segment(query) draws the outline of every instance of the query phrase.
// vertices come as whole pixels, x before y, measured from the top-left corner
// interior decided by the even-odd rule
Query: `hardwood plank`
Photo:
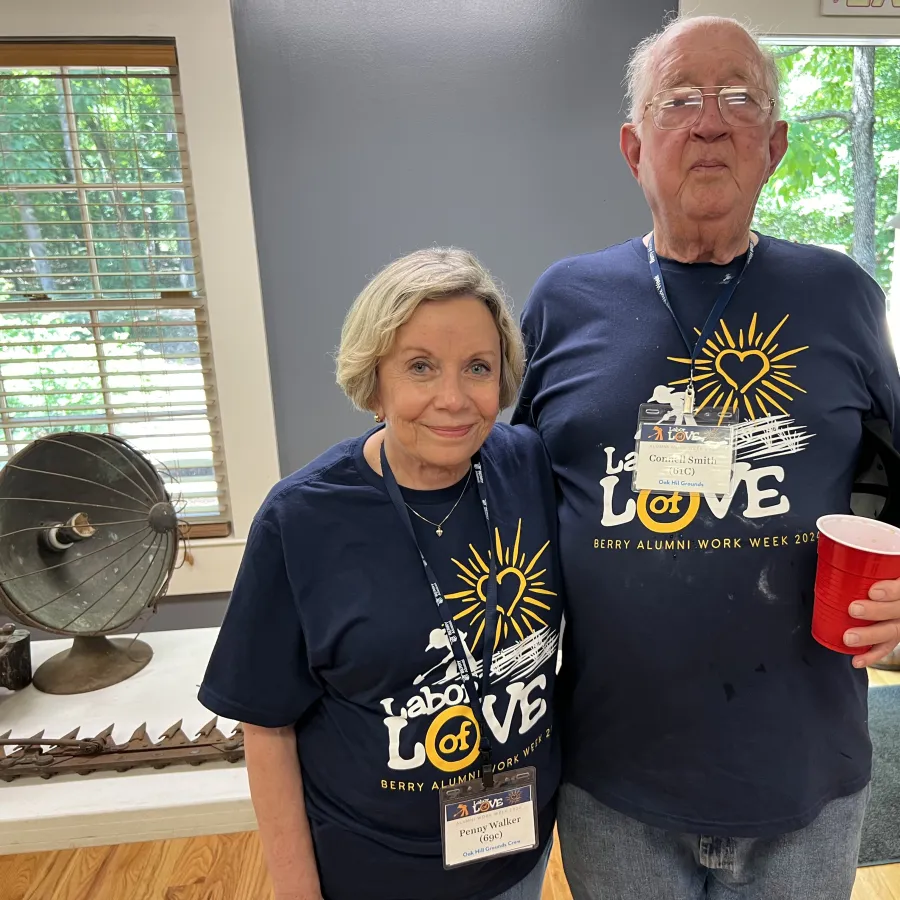
[[[274,892],[267,871],[263,854],[262,846],[257,832],[245,834],[246,842],[246,851],[243,862],[246,867],[242,872],[247,896],[256,900],[274,900]]]
[[[853,893],[852,900],[900,900],[900,864],[884,866],[871,866],[859,869]]]
[[[210,896],[210,892],[205,884],[197,884],[178,887],[171,887],[167,889],[164,895],[165,900],[219,900],[218,896],[214,898]]]
[[[167,900],[258,900],[272,900],[272,891],[264,864],[258,834],[250,833],[222,835],[194,839],[186,845],[174,869],[168,873],[164,884],[158,877],[155,897],[163,894]]]
[[[204,886],[208,873],[213,867],[220,851],[220,836],[210,836],[180,841],[181,852],[168,878],[168,884],[158,884],[157,887],[165,889],[167,900],[172,893],[172,900],[197,900],[197,893],[188,889]]]
[[[61,878],[55,883],[47,882],[45,894],[34,889],[27,900],[68,900],[92,897],[95,893],[94,886],[103,871],[107,858],[112,854],[114,847],[89,847],[76,850],[59,851],[56,855],[66,857],[67,865]]]
[[[874,669],[870,668],[868,671],[870,685],[875,686],[884,686],[900,684],[900,671],[895,671]]]
[[[570,891],[564,873],[558,839],[556,840],[553,847],[543,888],[541,900],[572,900]]]
[[[50,863],[51,854],[39,854],[33,853],[14,856],[0,857],[0,883],[3,887],[5,900],[8,894],[8,900],[24,900],[30,885]]]
[[[221,848],[206,878],[205,883],[209,891],[209,900],[228,900],[232,897],[250,900],[270,900],[272,893],[262,857],[261,845],[257,834],[252,833],[226,835],[220,840]]]
[[[143,892],[134,900],[162,900],[171,881],[172,873],[192,840],[186,838],[140,844],[145,848],[152,848],[155,852],[153,860],[145,869],[145,881]]]
[[[136,900],[149,900],[153,896],[150,883],[145,878],[145,872],[153,881],[153,866],[164,850],[159,842],[147,843],[123,844],[114,846],[103,862],[97,879],[93,886],[90,900],[121,900],[125,898]],[[59,900],[82,900],[82,898],[64,893]]]

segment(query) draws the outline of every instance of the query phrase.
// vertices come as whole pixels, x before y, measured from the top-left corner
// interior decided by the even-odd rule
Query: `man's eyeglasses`
[[[714,86],[705,89],[698,87],[678,87],[658,92],[644,107],[651,110],[652,119],[657,128],[664,130],[674,130],[692,127],[701,117],[706,97],[716,97],[721,116],[725,122],[735,127],[751,127],[763,124],[772,114],[776,102],[763,89],[749,86]]]

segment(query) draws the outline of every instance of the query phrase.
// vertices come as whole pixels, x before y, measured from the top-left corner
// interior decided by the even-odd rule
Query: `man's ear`
[[[637,126],[631,123],[627,123],[622,126],[620,133],[620,149],[634,177],[639,181],[639,168],[641,149],[641,141],[637,131]]]
[[[788,149],[788,122],[779,119],[775,124],[769,143],[770,162],[767,180],[771,177],[784,157]]]

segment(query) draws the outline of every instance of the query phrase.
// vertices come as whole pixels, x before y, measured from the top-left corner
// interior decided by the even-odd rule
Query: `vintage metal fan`
[[[34,674],[34,685],[44,692],[58,694],[82,693],[115,684],[140,671],[152,658],[150,645],[136,639],[110,639],[107,635],[124,630],[165,593],[175,564],[179,535],[177,515],[159,473],[141,452],[115,435],[72,431],[39,437],[11,458],[0,472],[0,607],[21,624],[74,638],[71,648],[46,661]]]

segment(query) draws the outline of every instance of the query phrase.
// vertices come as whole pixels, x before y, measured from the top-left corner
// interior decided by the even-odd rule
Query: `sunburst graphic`
[[[808,393],[793,380],[795,365],[791,359],[809,348],[804,346],[778,352],[781,346],[774,340],[791,316],[787,315],[767,334],[758,327],[758,313],[754,314],[746,335],[742,328],[735,339],[723,318],[719,328],[704,346],[696,364],[694,381],[697,399],[696,412],[708,406],[721,409],[725,412],[736,412],[742,404],[751,419],[788,413],[784,405],[785,401],[793,401],[797,392]],[[669,382],[671,387],[690,384],[690,377]],[[671,361],[691,366],[691,359],[668,357]],[[702,332],[695,328],[698,339]]]
[[[495,549],[498,567],[497,578],[498,585],[511,577],[516,587],[514,598],[506,607],[498,604],[498,615],[493,650],[497,649],[502,639],[507,639],[512,628],[520,641],[540,628],[550,628],[541,613],[551,612],[551,607],[538,596],[555,597],[557,593],[548,589],[542,578],[546,573],[546,568],[536,569],[550,542],[546,542],[529,560],[526,552],[520,552],[522,522],[520,518],[513,546],[504,548],[499,529],[494,529]],[[485,626],[486,600],[485,588],[490,572],[489,564],[470,543],[471,557],[464,563],[454,558],[453,562],[460,570],[456,576],[468,586],[466,590],[446,595],[446,599],[462,601],[465,607],[454,616],[454,620],[465,620],[470,628],[477,626],[477,630],[470,643],[470,649],[474,651],[484,632]],[[492,551],[488,551],[487,560],[491,559]]]

